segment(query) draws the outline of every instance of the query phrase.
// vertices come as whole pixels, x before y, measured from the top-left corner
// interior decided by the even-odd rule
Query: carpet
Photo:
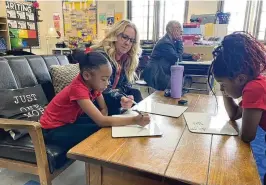
[[[254,157],[256,161],[257,166],[262,183],[263,185],[264,180],[264,176],[266,172],[266,146],[265,135],[265,131],[259,127],[258,127],[255,140],[251,142],[251,145],[253,152]]]

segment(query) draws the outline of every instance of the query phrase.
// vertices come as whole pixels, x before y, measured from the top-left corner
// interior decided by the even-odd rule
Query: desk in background
[[[213,58],[212,53],[215,47],[216,46],[209,46],[199,45],[196,45],[192,46],[184,46],[184,53],[193,54],[197,53],[203,55],[201,56],[202,60],[207,61],[212,60]]]
[[[208,75],[209,68],[212,62],[213,61],[183,61],[177,64],[184,66],[184,74],[201,75]]]
[[[184,74],[185,74],[184,79],[185,79],[191,83],[185,83],[185,89],[190,90],[205,92],[208,94],[211,91],[207,82],[208,72],[210,66],[213,59],[212,53],[214,49],[217,46],[211,45],[213,46],[203,45],[195,45],[193,46],[184,46],[184,51],[185,53],[194,54],[196,53],[201,54],[201,59],[204,61],[200,62],[190,61],[185,61],[178,64],[183,65],[184,65],[185,69]],[[214,80],[212,76],[211,77],[210,81],[211,85],[212,89],[214,85]],[[197,87],[198,86],[202,86],[202,85],[206,86],[204,88],[200,87],[201,88]],[[196,87],[194,88],[190,86],[195,85],[196,85]]]
[[[207,92],[208,95],[210,91],[211,90],[208,83],[208,76],[209,68],[212,62],[213,61],[207,60],[209,61],[183,61],[177,64],[184,66],[184,89],[189,91],[193,90],[194,91],[202,91]],[[212,89],[214,84],[214,79],[212,75],[210,77],[210,83]],[[192,87],[193,84],[201,84],[205,86],[205,88],[197,87]]]
[[[55,55],[68,55],[72,53],[72,50],[69,48],[56,48],[52,49],[52,54]]]

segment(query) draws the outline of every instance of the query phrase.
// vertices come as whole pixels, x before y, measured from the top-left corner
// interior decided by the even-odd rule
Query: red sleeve
[[[90,48],[86,48],[85,51],[86,54],[91,52],[93,50]]]
[[[70,101],[74,101],[84,99],[90,99],[90,96],[89,91],[86,87],[79,85],[75,85],[71,87],[70,88],[69,94],[70,100]]]
[[[260,83],[256,82],[249,82],[246,86],[243,91],[242,100],[241,104],[242,108],[256,108],[266,110],[266,91],[262,85]]]

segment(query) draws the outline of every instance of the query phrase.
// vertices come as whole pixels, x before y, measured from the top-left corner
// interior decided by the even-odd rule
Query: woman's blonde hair
[[[129,56],[124,66],[125,74],[130,83],[134,81],[136,76],[135,73],[136,69],[138,66],[139,60],[138,58],[141,51],[140,48],[140,43],[139,34],[135,24],[128,20],[123,20],[118,22],[114,25],[112,27],[107,34],[104,39],[97,44],[93,46],[92,45],[92,49],[103,49],[107,54],[110,57],[111,61],[110,61],[116,68],[118,67],[118,63],[115,59],[115,55],[116,51],[115,44],[119,35],[124,32],[127,27],[130,27],[134,29],[136,34],[135,41],[136,39],[136,43],[133,43],[131,48],[128,53]]]

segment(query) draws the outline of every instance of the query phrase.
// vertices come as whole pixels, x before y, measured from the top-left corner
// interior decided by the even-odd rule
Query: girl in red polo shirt
[[[105,90],[109,82],[109,78],[112,73],[112,68],[107,58],[102,54],[98,52],[91,52],[87,54],[81,54],[78,58],[80,69],[80,74],[66,87],[62,91],[56,95],[48,105],[40,121],[43,130],[45,142],[49,144],[53,144],[64,148],[66,151],[98,130],[100,127],[125,125],[136,124],[143,126],[149,123],[149,116],[146,114],[140,115],[133,117],[113,117],[107,116],[108,112],[107,107],[101,92]],[[87,113],[88,117],[80,117],[83,113]],[[94,101],[96,101],[99,108],[94,105]]]
[[[250,35],[243,32],[236,32],[225,37],[220,46],[213,51],[214,59],[210,68],[210,71],[214,76],[216,80],[220,85],[221,90],[223,94],[224,103],[227,113],[232,121],[242,118],[242,124],[241,137],[244,142],[250,142],[255,139],[258,124],[260,126],[266,131],[266,78],[261,73],[265,71],[266,67],[266,51],[263,45]],[[242,101],[238,106],[233,99],[242,97]]]

